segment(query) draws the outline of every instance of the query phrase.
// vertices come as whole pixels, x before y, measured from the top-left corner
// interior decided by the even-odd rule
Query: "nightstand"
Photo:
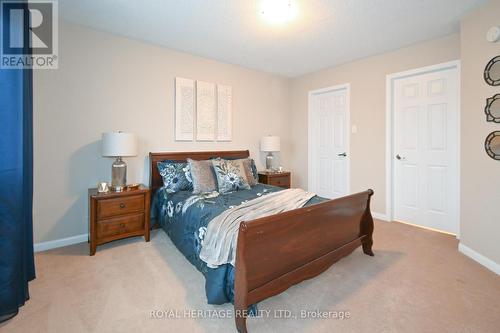
[[[260,183],[281,187],[286,188],[290,188],[291,184],[291,173],[289,172],[273,172],[262,171],[258,172],[259,179],[259,183]]]
[[[89,224],[90,254],[91,256],[95,254],[97,246],[108,242],[133,236],[144,236],[146,242],[150,241],[150,190],[146,187],[142,185],[138,189],[119,192],[98,193],[96,189],[89,189]]]

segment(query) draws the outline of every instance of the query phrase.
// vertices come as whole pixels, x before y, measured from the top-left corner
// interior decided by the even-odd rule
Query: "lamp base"
[[[120,192],[124,190],[126,187],[126,174],[127,168],[126,164],[122,159],[121,157],[117,157],[115,161],[113,162],[112,167],[112,179],[111,186],[112,190],[116,192]]]
[[[273,171],[273,167],[274,157],[272,153],[273,152],[269,152],[267,156],[266,157],[266,171]]]

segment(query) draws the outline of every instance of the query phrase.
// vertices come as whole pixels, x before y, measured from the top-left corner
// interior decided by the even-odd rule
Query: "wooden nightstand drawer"
[[[270,177],[269,180],[268,184],[270,185],[282,187],[289,187],[290,185],[289,178],[288,176],[285,176],[281,177]]]
[[[259,175],[259,183],[261,183],[284,188],[290,188],[291,186],[291,173],[289,172],[285,172],[277,173],[261,171],[258,175]]]
[[[89,210],[90,256],[94,255],[98,245],[124,238],[143,235],[147,243],[150,239],[150,190],[141,184],[138,189],[128,190],[121,192],[112,192],[100,193],[94,188],[89,190]]]
[[[97,237],[100,238],[110,237],[122,234],[129,233],[136,231],[140,231],[144,229],[144,214],[140,213],[142,214],[132,215],[116,218],[98,221],[97,224]]]
[[[97,218],[101,219],[137,212],[143,211],[145,203],[144,200],[144,195],[138,195],[136,196],[131,196],[119,198],[104,200],[99,200],[97,207]]]

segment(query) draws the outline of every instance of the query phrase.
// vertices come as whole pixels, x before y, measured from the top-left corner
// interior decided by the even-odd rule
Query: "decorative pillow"
[[[245,170],[242,159],[236,160],[226,160],[218,158],[211,161],[213,165],[220,193],[225,193],[238,190],[251,188],[249,184],[245,172]]]
[[[157,163],[158,170],[163,179],[163,183],[165,188],[168,193],[174,193],[180,191],[185,190],[189,191],[193,189],[193,185],[191,177],[190,168],[189,164],[184,162],[178,162],[165,160]]]
[[[210,192],[217,191],[217,187],[212,164],[210,160],[204,160],[200,161],[194,160],[188,158],[187,160],[189,164],[193,186],[193,193],[197,194],[202,193],[206,193]]]
[[[248,182],[250,186],[254,186],[258,184],[258,172],[254,160],[250,158],[238,159],[225,158],[224,160],[241,160],[243,163],[244,168],[246,177]],[[219,157],[217,158],[211,158],[214,159],[222,159]]]
[[[247,177],[248,182],[250,186],[254,186],[257,185],[258,181],[258,174],[257,169],[255,163],[253,159],[247,158],[248,159],[243,159],[243,164],[245,169],[245,173]]]

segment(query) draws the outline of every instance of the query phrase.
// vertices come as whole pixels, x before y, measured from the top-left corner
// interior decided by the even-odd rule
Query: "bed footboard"
[[[277,294],[302,281],[316,276],[361,245],[365,253],[373,257],[372,246],[373,221],[370,211],[370,199],[373,194],[372,189],[367,191],[291,211],[241,223],[239,231],[237,247],[234,308],[236,325],[239,332],[247,332],[246,324],[247,310],[249,306]]]

